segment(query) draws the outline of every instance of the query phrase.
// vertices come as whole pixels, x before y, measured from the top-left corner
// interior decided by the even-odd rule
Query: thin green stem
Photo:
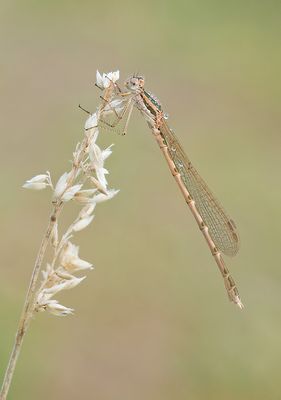
[[[56,205],[51,216],[37,255],[28,290],[26,296],[24,305],[15,338],[14,346],[13,347],[8,364],[0,393],[0,400],[6,400],[7,396],[11,383],[14,373],[17,361],[21,348],[25,334],[27,330],[33,314],[34,302],[34,294],[38,278],[45,253],[49,242],[50,236],[52,232],[53,227],[57,219],[58,214],[61,209],[61,205]]]

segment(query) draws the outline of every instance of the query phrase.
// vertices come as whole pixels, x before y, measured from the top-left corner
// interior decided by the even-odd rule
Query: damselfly
[[[127,92],[122,91],[116,82],[110,81],[111,89],[110,95],[105,99],[101,113],[100,128],[112,129],[125,135],[134,105],[139,110],[146,120],[166,160],[170,170],[180,189],[206,241],[222,275],[229,299],[243,309],[243,307],[237,287],[226,266],[221,254],[222,253],[233,257],[239,250],[239,238],[235,224],[228,216],[188,158],[174,133],[167,124],[167,117],[164,113],[161,105],[156,97],[144,89],[144,77],[134,75],[125,82]]]

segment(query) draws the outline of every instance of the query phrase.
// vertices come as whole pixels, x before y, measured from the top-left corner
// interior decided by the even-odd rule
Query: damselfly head
[[[133,75],[133,76],[126,80],[125,84],[126,88],[130,90],[131,91],[137,92],[138,90],[143,89],[145,80],[144,81],[144,77],[142,76]]]

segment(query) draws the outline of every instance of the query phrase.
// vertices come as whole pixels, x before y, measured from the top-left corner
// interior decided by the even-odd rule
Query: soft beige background
[[[49,213],[50,192],[26,192],[20,187],[26,179],[49,168],[55,179],[67,169],[73,148],[82,135],[85,115],[76,108],[80,102],[87,108],[95,110],[99,93],[93,85],[97,68],[103,71],[121,69],[121,82],[136,70],[146,76],[147,87],[159,97],[174,129],[194,163],[239,226],[242,244],[240,254],[228,263],[238,283],[246,308],[242,313],[228,302],[217,268],[142,118],[135,112],[126,138],[110,134],[100,137],[100,145],[116,144],[108,164],[111,186],[122,190],[115,199],[98,207],[95,220],[89,229],[80,233],[75,241],[81,245],[81,256],[95,264],[96,268],[82,285],[60,297],[62,303],[76,308],[76,316],[61,319],[45,314],[38,315],[25,340],[9,399],[182,400],[243,400],[280,399],[281,317],[280,212],[280,99],[280,1],[119,1],[1,1],[0,5],[1,178],[0,216],[1,220],[0,341],[0,368],[2,377],[10,350],[35,256]],[[73,205],[69,205],[65,221],[78,209]]]

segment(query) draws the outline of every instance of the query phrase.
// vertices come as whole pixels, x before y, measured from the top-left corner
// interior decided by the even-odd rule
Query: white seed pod
[[[106,195],[102,193],[100,193],[96,195],[92,198],[92,202],[94,203],[98,203],[106,201],[112,199],[119,191],[120,190],[116,190],[112,189],[108,191]]]
[[[74,310],[74,309],[66,307],[58,303],[59,302],[55,300],[51,300],[47,302],[44,308],[44,310],[48,311],[52,314],[56,316],[65,316],[73,314]]]
[[[90,216],[93,212],[95,208],[96,204],[97,203],[89,203],[91,204],[86,204],[81,210],[79,214],[79,217],[82,218],[87,217],[85,216]]]
[[[94,188],[96,189],[91,189],[81,190],[76,193],[75,194],[74,199],[78,202],[83,204],[88,203],[90,198],[92,197],[94,193],[96,193],[98,189]]]
[[[82,188],[82,184],[78,184],[80,185],[75,185],[66,190],[64,194],[62,195],[61,200],[64,202],[66,202],[74,198],[75,194]]]
[[[103,150],[102,151],[102,158],[104,162],[112,153],[112,150],[111,149],[114,145],[115,144],[111,144],[110,146]]]
[[[66,189],[67,187],[69,175],[69,173],[65,172],[59,179],[55,187],[54,194],[54,199],[55,199],[59,198]]]
[[[75,223],[74,224],[72,228],[73,231],[76,232],[80,231],[84,229],[91,223],[94,218],[94,216],[92,215],[90,216],[86,216],[80,219]]]
[[[67,271],[72,273],[73,272],[80,271],[78,270],[92,269],[92,264],[84,260],[80,259],[78,255],[79,251],[79,247],[68,241],[62,252],[60,256],[60,265]]]
[[[40,174],[35,176],[29,180],[27,180],[27,182],[32,183],[37,183],[41,182],[41,183],[45,182],[49,180],[49,175],[47,174]]]
[[[102,187],[107,187],[107,181],[105,175],[109,174],[108,170],[102,167],[98,168],[96,168],[96,176]]]
[[[104,86],[103,77],[97,69],[96,74],[96,84],[100,89],[104,89]]]
[[[88,118],[85,123],[84,129],[87,130],[94,129],[92,128],[97,128],[98,126],[97,114],[95,113],[93,114],[91,114]]]

